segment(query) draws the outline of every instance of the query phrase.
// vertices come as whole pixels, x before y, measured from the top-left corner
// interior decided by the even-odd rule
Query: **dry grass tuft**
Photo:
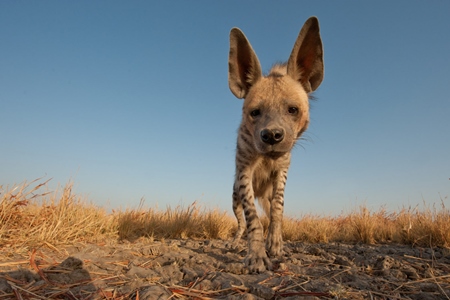
[[[434,245],[447,248],[450,248],[450,213],[449,209],[445,207],[444,201],[441,197],[441,202],[438,208],[435,203],[431,206],[424,202],[422,211],[417,207],[405,209],[405,208],[401,210],[397,217],[397,231],[399,242],[416,246],[425,246],[425,247]]]
[[[220,212],[217,210],[201,211],[195,202],[186,208],[179,206],[173,209],[170,206],[164,211],[153,209],[144,210],[142,200],[141,204],[137,210],[128,210],[123,213],[118,212],[118,234],[121,239],[133,240],[142,236],[146,237],[163,238],[184,238],[225,239],[229,237],[233,224],[233,220],[224,212]]]
[[[283,221],[283,239],[293,241],[306,241],[314,243],[326,243],[333,239],[336,234],[336,227],[331,225],[336,221],[330,217],[323,217],[311,215],[306,215],[301,218],[297,220],[292,218],[285,218]]]
[[[230,217],[226,212],[221,212],[216,209],[211,211],[207,211],[203,216],[202,227],[205,238],[210,239],[226,239],[230,237],[233,230],[236,227],[234,223],[235,223],[234,218]]]
[[[0,190],[0,230],[1,246],[9,245],[13,247],[20,247],[25,246],[38,247],[42,245],[49,245],[65,244],[87,240],[92,241],[114,234],[113,217],[107,214],[103,209],[72,193],[73,183],[69,182],[61,191],[49,192],[40,192],[48,181],[32,187],[33,182],[16,186],[4,192]]]
[[[236,229],[236,222],[234,217],[223,211],[201,209],[196,202],[186,207],[178,206],[174,208],[168,207],[163,211],[156,208],[145,209],[142,201],[138,208],[108,213],[102,208],[73,193],[73,183],[71,182],[54,192],[43,191],[48,181],[41,183],[37,181],[26,183],[4,190],[0,185],[0,247],[8,246],[12,249],[29,249],[45,245],[50,247],[63,244],[69,244],[80,241],[93,242],[109,238],[133,240],[143,237],[161,239],[168,238],[229,239]],[[364,204],[354,211],[336,217],[307,215],[297,218],[285,218],[283,222],[283,235],[285,240],[318,243],[336,242],[351,243],[363,242],[369,244],[390,242],[427,247],[434,246],[450,248],[450,211],[445,206],[443,198],[439,206],[424,203],[422,209],[415,207],[404,208],[398,212],[388,213],[385,208],[372,212]],[[263,218],[262,223],[266,229],[268,225],[267,218]]]
[[[345,230],[342,230],[342,239],[357,242],[362,242],[367,244],[382,243],[393,241],[393,235],[395,231],[395,227],[394,223],[396,218],[396,214],[388,214],[383,206],[379,211],[371,212],[365,205],[361,205],[357,211],[353,211],[347,216],[345,216],[341,222],[341,227]]]

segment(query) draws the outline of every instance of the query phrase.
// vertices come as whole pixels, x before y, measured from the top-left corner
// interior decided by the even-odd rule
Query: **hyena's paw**
[[[284,254],[283,247],[283,243],[281,234],[279,235],[273,235],[269,234],[266,241],[266,248],[268,252],[271,257],[280,257]]]
[[[235,251],[239,251],[243,249],[243,246],[241,246],[239,241],[232,240],[232,241],[227,242],[225,245],[225,246],[228,250]]]
[[[232,241],[226,243],[225,246],[227,248],[233,250],[242,250],[243,247],[241,245],[241,239],[243,235],[244,231],[244,230],[243,226],[242,228],[238,228],[238,230],[235,235]]]
[[[266,271],[267,270],[272,270],[272,264],[266,253],[265,249],[262,244],[261,247],[252,250],[252,252],[249,248],[249,252],[247,256],[244,261],[244,262],[250,273],[262,273]]]
[[[234,239],[230,241],[225,244],[225,247],[230,250],[237,251],[241,251],[245,248],[241,242],[241,236],[237,236],[233,238]]]

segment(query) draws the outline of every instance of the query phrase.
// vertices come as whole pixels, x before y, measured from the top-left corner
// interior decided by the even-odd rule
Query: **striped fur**
[[[283,248],[281,231],[284,202],[284,192],[291,155],[291,150],[296,142],[307,128],[309,121],[309,106],[308,97],[320,84],[323,78],[323,53],[317,18],[311,17],[305,23],[299,34],[287,64],[276,64],[266,77],[262,75],[260,63],[248,40],[240,29],[234,27],[230,33],[229,74],[229,88],[237,98],[244,98],[242,121],[238,133],[236,155],[236,171],[233,192],[233,209],[238,222],[238,230],[231,245],[236,246],[246,229],[248,241],[248,252],[245,262],[251,273],[262,272],[272,267],[269,257],[281,257]],[[264,244],[263,228],[257,214],[255,203],[256,198],[269,218],[270,222],[267,239]]]

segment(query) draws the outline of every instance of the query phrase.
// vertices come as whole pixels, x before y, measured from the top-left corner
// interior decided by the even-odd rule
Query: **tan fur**
[[[308,95],[319,86],[323,78],[323,53],[317,18],[311,17],[305,23],[299,34],[287,63],[275,65],[266,77],[262,75],[260,63],[249,42],[241,30],[233,28],[230,33],[229,72],[229,88],[235,96],[244,99],[242,121],[239,128],[236,155],[236,172],[233,190],[233,209],[238,221],[238,230],[232,244],[233,247],[240,241],[246,225],[248,238],[248,252],[245,262],[251,272],[262,272],[271,267],[271,262],[266,253],[266,249],[271,257],[282,255],[282,242],[281,229],[284,200],[284,192],[290,160],[291,150],[298,139],[307,128],[309,123],[309,108]],[[270,220],[269,229],[265,247],[262,227],[253,201],[257,198]]]

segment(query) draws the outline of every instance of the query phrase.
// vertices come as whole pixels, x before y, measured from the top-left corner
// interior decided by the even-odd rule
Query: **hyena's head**
[[[323,52],[319,29],[319,24],[317,18],[311,17],[305,23],[299,34],[287,64],[275,65],[267,76],[263,76],[258,58],[242,31],[237,28],[233,28],[230,33],[229,72],[229,88],[237,98],[244,98],[242,124],[252,136],[255,149],[261,154],[275,158],[281,156],[291,150],[296,141],[307,128],[309,121],[309,109],[308,94],[314,91],[320,84],[323,78]]]

